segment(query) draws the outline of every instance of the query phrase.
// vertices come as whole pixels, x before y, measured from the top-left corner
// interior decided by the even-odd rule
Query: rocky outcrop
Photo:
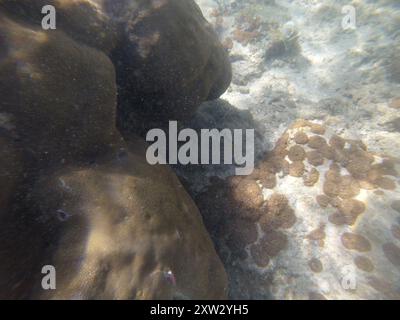
[[[202,68],[192,69],[190,63],[177,65],[175,55],[186,56],[188,48],[176,41],[185,26],[178,25],[164,7],[181,8],[181,18],[188,17],[187,23],[197,19],[207,25],[198,8],[186,1],[143,2],[131,1],[129,19],[112,12],[108,1],[45,1],[57,7],[58,29],[43,31],[40,26],[42,1],[18,1],[0,0],[0,165],[0,298],[111,299],[218,299],[226,297],[226,274],[207,233],[198,210],[173,173],[165,166],[153,167],[146,163],[144,142],[132,134],[126,143],[117,129],[117,83],[114,57],[130,52],[133,60],[136,53],[122,47],[133,18],[148,6],[154,7],[152,14],[162,13],[160,18],[151,18],[146,25],[151,29],[155,20],[172,25],[157,49],[175,58],[171,71],[189,76],[193,84],[175,83],[177,89],[170,96],[178,110],[181,96],[189,97],[189,90],[201,88],[202,95],[195,91],[196,101],[190,105],[194,108],[203,100],[220,94],[224,85],[218,84],[223,74]],[[169,82],[167,78],[157,79],[162,55],[150,54],[155,60],[141,60],[127,66],[134,73],[146,68],[146,87],[160,88],[159,81]],[[204,55],[207,61],[216,55],[223,58],[213,33],[206,34],[200,22],[194,26],[205,45],[211,41]],[[57,290],[45,292],[41,286],[43,265],[54,265],[57,273]],[[129,48],[133,49],[141,41],[130,38]],[[196,65],[199,59],[194,55],[192,63]],[[147,99],[142,89],[137,94]],[[166,113],[164,120],[173,116]],[[190,29],[195,36],[196,30]]]

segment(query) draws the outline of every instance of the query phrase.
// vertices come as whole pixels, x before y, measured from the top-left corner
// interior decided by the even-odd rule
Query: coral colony
[[[371,152],[362,141],[342,138],[329,128],[321,124],[304,120],[298,120],[288,128],[278,141],[275,147],[256,167],[252,175],[245,178],[236,176],[226,183],[217,182],[200,197],[200,208],[204,208],[205,212],[217,212],[222,227],[214,235],[222,250],[229,250],[233,261],[252,274],[257,281],[252,285],[246,284],[246,276],[240,277],[238,291],[250,293],[264,291],[256,284],[265,281],[264,275],[270,272],[269,287],[279,298],[287,299],[294,295],[318,299],[350,297],[357,291],[365,297],[373,297],[376,291],[388,298],[399,298],[398,293],[393,285],[399,274],[393,266],[400,266],[400,249],[397,243],[400,238],[399,218],[400,206],[396,181],[400,176],[398,172],[399,163],[397,159]],[[312,284],[313,279],[320,279],[317,289]],[[290,257],[296,257],[295,265]],[[293,283],[304,283],[294,287]],[[286,270],[284,275],[278,270]]]

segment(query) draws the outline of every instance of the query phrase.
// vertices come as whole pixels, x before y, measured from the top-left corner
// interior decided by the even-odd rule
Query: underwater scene
[[[0,300],[400,300],[400,0],[0,0]]]

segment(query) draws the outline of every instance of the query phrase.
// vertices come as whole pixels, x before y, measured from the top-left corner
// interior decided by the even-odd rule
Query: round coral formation
[[[310,260],[308,264],[311,270],[315,273],[319,273],[323,271],[323,265],[321,261],[318,259],[314,258]]]
[[[304,145],[308,143],[309,139],[307,135],[303,132],[299,131],[301,132],[297,132],[294,136],[294,140],[297,144]]]
[[[358,256],[354,258],[354,262],[358,269],[359,269],[365,272],[369,272],[367,273],[373,272],[375,268],[371,260],[366,257],[362,256]]]
[[[291,161],[302,161],[305,159],[306,155],[305,151],[304,150],[301,146],[296,145],[296,146],[291,147],[288,152],[288,156]]]
[[[340,226],[345,225],[349,223],[345,215],[344,215],[340,212],[335,212],[329,216],[328,221],[335,225]]]
[[[249,179],[241,179],[237,184],[232,193],[233,199],[234,201],[245,209],[258,209],[263,205],[264,199],[260,188],[256,181]]]
[[[346,141],[342,138],[336,135],[333,135],[329,141],[329,145],[336,149],[340,149],[338,150],[344,149]]]
[[[349,250],[353,250],[361,252],[367,252],[371,250],[371,245],[368,239],[367,239],[361,235],[352,233],[344,233],[341,238],[341,241],[344,247]]]
[[[283,250],[287,247],[288,241],[287,237],[283,232],[271,229],[266,231],[265,230],[265,235],[261,238],[260,243],[260,244],[263,249],[268,255],[270,257],[276,257],[279,253],[279,252]]]
[[[313,149],[320,149],[326,146],[327,144],[326,140],[323,137],[316,135],[309,138],[308,146]]]

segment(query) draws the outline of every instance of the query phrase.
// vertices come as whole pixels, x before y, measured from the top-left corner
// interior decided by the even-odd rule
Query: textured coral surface
[[[135,101],[148,101],[145,91],[163,103],[151,105],[160,115],[157,119],[167,121],[173,113],[190,116],[189,107],[194,110],[205,100],[218,97],[229,84],[231,74],[229,61],[218,39],[194,2],[171,0],[158,1],[36,0],[0,0],[0,299],[221,299],[226,297],[227,289],[226,273],[205,228],[199,211],[174,174],[167,166],[150,166],[145,159],[146,147],[143,141],[132,134],[124,140],[117,127],[117,116],[123,107],[118,99],[123,94],[120,81],[127,86],[132,85],[128,78],[138,76],[143,80],[133,93],[128,108],[136,110],[136,123],[130,123],[132,131],[140,132],[146,122]],[[54,5],[57,10],[57,30],[43,30],[41,26],[41,8],[46,4]],[[57,290],[43,291],[41,270],[44,265],[54,265],[57,276]],[[122,75],[120,67],[122,63],[131,74]],[[163,104],[167,109],[167,101],[173,109],[162,113]],[[178,20],[171,14],[176,10],[180,11]],[[136,59],[139,53],[143,54],[142,59]],[[152,34],[146,35],[144,30],[150,30]]]

